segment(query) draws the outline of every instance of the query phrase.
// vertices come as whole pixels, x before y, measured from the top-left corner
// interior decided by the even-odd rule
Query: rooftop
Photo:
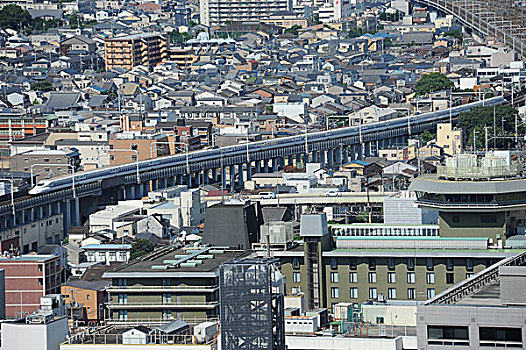
[[[249,256],[250,252],[246,251],[230,250],[225,250],[219,247],[215,248],[211,248],[200,256],[195,258],[202,262],[194,266],[180,264],[176,267],[170,263],[188,256],[196,252],[196,249],[187,249],[183,248],[177,249],[173,248],[157,250],[148,255],[133,261],[126,265],[121,266],[112,271],[106,272],[103,278],[111,278],[124,276],[148,277],[152,278],[166,276],[176,277],[180,273],[184,273],[181,277],[194,273],[199,273],[196,277],[204,273],[211,273],[210,277],[214,277],[218,276],[218,270],[221,264],[235,258],[241,258]],[[160,266],[170,266],[169,268],[157,269]]]

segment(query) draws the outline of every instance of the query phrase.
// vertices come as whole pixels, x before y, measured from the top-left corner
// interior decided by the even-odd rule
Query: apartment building
[[[103,278],[112,278],[112,285],[107,288],[109,301],[107,305],[110,314],[109,323],[119,323],[143,321],[156,322],[167,321],[175,319],[192,320],[202,320],[219,317],[219,268],[221,264],[234,258],[241,258],[249,255],[249,252],[226,250],[210,247],[176,249],[172,247],[162,249],[103,274]]]
[[[96,321],[103,320],[104,314],[105,290],[110,283],[111,282],[105,280],[95,281],[72,280],[61,286],[61,293],[64,297],[65,304],[77,303],[81,305],[85,312],[86,318],[89,321]]]
[[[138,157],[139,161],[165,156],[170,154],[170,140],[166,135],[160,134],[142,134],[135,132],[123,132],[125,133],[114,134],[109,142],[110,165],[115,165],[126,164],[136,162]]]
[[[80,164],[80,155],[78,151],[74,149],[65,149],[61,150],[34,150],[16,154],[11,157],[11,169],[15,171],[26,172],[31,172],[34,176],[36,181],[69,174],[77,170]]]
[[[155,34],[144,33],[140,34],[130,35],[120,37],[116,37],[105,40],[105,62],[106,70],[117,68],[130,69],[136,66],[141,65],[152,67],[163,62],[168,59],[169,39],[167,35],[161,34]]]
[[[62,256],[53,254],[38,254],[36,255],[25,255],[19,256],[7,255],[0,257],[0,269],[4,269],[5,273],[5,285],[6,317],[11,318],[19,316],[22,312],[25,315],[39,309],[40,303],[40,298],[48,294],[60,294],[60,287],[65,281],[65,267],[62,263]]]
[[[308,308],[331,307],[338,303],[362,303],[379,300],[396,301],[424,301],[429,299],[458,283],[477,274],[498,261],[514,256],[520,250],[506,249],[488,249],[488,238],[446,238],[434,236],[433,232],[426,231],[424,236],[419,236],[419,232],[411,233],[407,230],[376,232],[376,236],[361,236],[333,237],[323,220],[324,215],[302,215],[300,233],[305,243],[284,251],[273,251],[273,256],[280,259],[282,272],[287,282],[286,287],[287,294],[292,294],[294,290],[307,293]],[[260,255],[267,254],[261,250]],[[341,225],[336,228],[341,231]]]
[[[200,12],[201,24],[208,26],[213,26],[224,25],[225,21],[257,21],[268,18],[277,11],[288,11],[292,9],[292,0],[204,0],[200,0],[199,4]]]
[[[464,142],[463,137],[463,129],[454,127],[449,123],[438,123],[437,126],[437,141],[436,143],[438,146],[443,148],[445,153],[452,155],[463,153],[463,146]]]

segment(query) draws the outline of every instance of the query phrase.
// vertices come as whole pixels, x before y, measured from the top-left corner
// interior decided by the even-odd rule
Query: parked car
[[[259,198],[262,199],[274,199],[276,198],[276,194],[273,192],[260,192],[259,194]]]
[[[341,192],[335,191],[336,190],[332,190],[326,193],[326,197],[340,197],[342,196]]]

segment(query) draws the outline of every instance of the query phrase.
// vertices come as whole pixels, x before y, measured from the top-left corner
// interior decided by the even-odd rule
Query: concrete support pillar
[[[296,167],[300,166],[300,165],[302,162],[302,155],[300,154],[296,154]]]
[[[263,169],[264,173],[269,173],[269,171],[268,160],[266,159],[264,160],[263,161]]]
[[[332,149],[328,149],[327,152],[327,159],[328,167],[331,168],[334,166],[334,150]]]
[[[157,180],[153,179],[155,180],[151,180],[151,185],[152,191],[156,191],[158,188],[158,184]]]
[[[238,182],[240,187],[243,188],[244,186],[244,177],[243,164],[239,164],[237,165],[238,171]]]
[[[310,152],[309,154],[308,152],[304,154],[304,164],[309,163],[311,158],[310,156]]]
[[[344,146],[342,150],[342,165],[348,162],[348,146]]]
[[[326,165],[326,152],[325,150],[321,150],[320,152],[320,156],[319,163],[320,163],[322,168],[324,168]]]
[[[131,199],[135,199],[137,198],[136,195],[136,185],[131,185],[130,190],[130,195]]]
[[[358,146],[357,153],[357,159],[362,160],[363,160],[363,150],[364,146],[365,145],[361,144]]]
[[[252,178],[252,163],[250,162],[249,161],[246,165],[246,175],[247,181],[251,180]]]
[[[285,167],[285,158],[283,157],[279,157],[279,168],[283,170]]]
[[[35,220],[35,208],[31,208],[29,212],[29,218],[31,222],[34,222]],[[60,209],[58,210],[59,214],[61,212]]]
[[[224,190],[226,189],[226,168],[223,168],[221,172],[221,189]]]
[[[178,185],[182,185],[183,183],[183,175],[176,175],[176,181]]]
[[[65,200],[64,202],[63,209],[64,207],[63,215],[63,219],[64,233],[67,234],[72,223],[71,212],[71,207],[70,200]]]
[[[370,142],[366,142],[365,145],[365,157],[370,157],[371,155],[371,144]]]
[[[214,183],[216,183],[218,180],[218,173],[216,168],[212,168],[214,169],[211,169],[211,176]]]
[[[201,171],[197,171],[199,172],[195,173],[195,184],[198,188],[201,184],[201,178],[202,174]]]
[[[261,173],[261,162],[262,161],[259,160],[255,161],[255,173]]]
[[[175,186],[175,178],[174,176],[170,176],[168,179],[168,186],[171,187]]]
[[[75,226],[79,226],[81,225],[80,208],[79,198],[77,196],[75,199],[74,197],[75,215]]]
[[[342,146],[338,146],[340,147],[336,148],[336,165],[340,166],[342,163],[342,155],[343,149],[342,151]]]
[[[230,188],[233,189],[235,185],[235,167],[236,166],[232,165],[229,167],[230,183]]]
[[[49,206],[48,212],[49,210],[48,216],[52,216],[53,214],[53,209],[52,204],[49,204],[48,208]]]
[[[278,160],[277,158],[273,158],[272,161],[272,172],[274,172],[278,171]]]
[[[43,207],[41,206],[39,206],[38,209],[38,218],[39,220],[43,219],[44,215],[43,211]]]
[[[186,184],[188,188],[192,187],[193,184],[192,179],[192,175],[194,174],[190,173],[188,174],[186,174]]]
[[[317,151],[313,151],[312,156],[313,154],[313,161],[314,163],[318,163],[319,161],[319,152]]]

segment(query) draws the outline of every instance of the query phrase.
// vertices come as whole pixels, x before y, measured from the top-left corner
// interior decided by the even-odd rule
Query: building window
[[[433,271],[434,269],[434,265],[433,258],[427,258],[426,265],[427,270],[429,271]]]
[[[394,258],[390,257],[389,259],[388,257],[388,269],[390,270],[394,270],[395,268],[395,263]]]
[[[396,299],[396,288],[388,288],[388,298],[391,299]]]
[[[86,296],[87,300],[90,300],[90,295],[89,294]]]
[[[513,347],[521,347],[523,341],[522,338],[522,332],[521,328],[490,327],[479,327],[480,342],[480,346],[489,346],[493,347],[500,346],[504,346],[503,342],[512,342],[521,343],[521,345]],[[506,346],[510,347],[511,343]]]
[[[407,269],[410,270],[414,270],[415,266],[415,258],[408,258],[407,261]]]
[[[357,268],[357,260],[353,258],[352,258],[350,262],[349,267],[352,270],[356,270]]]
[[[415,282],[416,276],[414,272],[408,272],[407,275],[407,283],[410,284],[414,284]]]
[[[431,299],[435,297],[435,289],[433,288],[428,288],[427,291],[427,299]]]
[[[446,284],[454,284],[454,273],[446,273]]]
[[[332,287],[331,290],[331,298],[335,299],[339,298],[339,288],[337,287]]]
[[[294,257],[293,260],[292,265],[294,270],[295,269],[299,269],[300,267],[300,262],[298,257]]]
[[[127,294],[118,294],[118,303],[121,304],[127,304]]]
[[[356,287],[351,287],[350,290],[350,298],[353,299],[357,299],[358,297],[358,288]]]
[[[376,262],[374,258],[370,258],[368,263],[369,267],[369,270],[375,270],[376,268]]]
[[[372,299],[377,299],[377,288],[369,288],[369,298]]]
[[[474,276],[474,274],[472,273],[466,273],[466,279],[468,279]]]
[[[376,283],[377,279],[376,276],[376,272],[369,272],[368,277],[368,282],[371,283]]]
[[[50,162],[49,158],[44,158],[43,161],[45,163],[49,163]]]
[[[460,344],[455,341],[455,345],[469,345],[469,341],[468,326],[428,326],[428,345],[452,345],[450,344],[446,344],[442,341],[447,340],[455,340],[466,341],[465,344]]]
[[[163,320],[171,320],[172,318],[172,311],[170,310],[163,310],[162,316],[163,318]]]
[[[331,283],[338,283],[339,278],[338,276],[338,272],[331,272],[330,279],[331,279]]]
[[[446,269],[449,271],[453,270],[454,266],[453,259],[449,258],[448,258],[446,262]]]
[[[396,283],[396,273],[394,272],[388,272],[387,277],[388,283],[392,284]]]
[[[435,274],[432,272],[428,272],[426,275],[426,280],[427,284],[434,284],[435,282]]]
[[[170,294],[163,294],[162,298],[163,304],[171,304],[172,300],[172,295]]]
[[[350,272],[349,275],[349,282],[352,283],[358,283],[358,276],[357,272]]]
[[[469,271],[473,271],[473,262],[472,258],[467,258],[466,261],[466,270]]]
[[[299,272],[293,272],[293,282],[296,283],[300,283],[301,281],[301,276]]]
[[[171,284],[171,280],[168,278],[163,278],[162,281],[162,286],[170,286]]]
[[[119,321],[127,321],[128,319],[128,315],[127,310],[119,310]]]
[[[335,270],[336,269],[338,268],[337,261],[337,259],[335,258],[331,258],[330,265],[331,269]]]
[[[416,299],[416,289],[414,288],[408,288],[407,291],[407,296],[408,300],[412,300]]]

